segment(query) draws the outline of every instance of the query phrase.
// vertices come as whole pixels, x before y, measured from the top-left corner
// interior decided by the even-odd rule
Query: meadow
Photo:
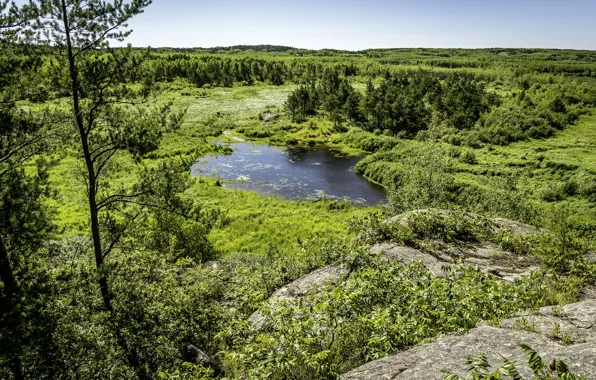
[[[537,49],[377,49],[354,52],[331,50],[313,51],[276,46],[241,46],[212,49],[108,49],[81,31],[73,46],[16,44],[7,33],[0,62],[0,119],[4,126],[0,148],[0,243],[2,308],[0,378],[213,379],[217,378],[332,379],[367,362],[454,333],[462,333],[483,322],[490,323],[547,305],[562,305],[576,301],[596,278],[593,258],[596,223],[596,52]],[[389,204],[363,208],[346,200],[289,200],[225,188],[219,179],[193,175],[189,168],[203,156],[232,153],[230,144],[238,139],[284,147],[331,148],[362,158],[354,170],[387,189]],[[458,260],[440,277],[421,264],[386,260],[369,247],[386,243],[440,257],[489,243],[492,260],[509,255],[538,269],[509,282]],[[276,304],[267,301],[278,289],[313,272],[333,268],[342,274],[337,281]],[[532,224],[531,233],[516,234],[497,228],[496,217]],[[254,312],[264,317],[262,327],[253,322]],[[84,11],[71,14],[86,26]],[[69,40],[61,28],[43,26]]]

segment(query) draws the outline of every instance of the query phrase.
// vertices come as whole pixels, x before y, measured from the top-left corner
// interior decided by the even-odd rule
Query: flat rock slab
[[[538,229],[535,227],[527,224],[512,220],[503,218],[496,218],[491,220],[501,228],[508,229],[511,233],[516,234],[535,234],[541,232],[547,232],[543,229]]]
[[[525,258],[517,257],[508,252],[502,251],[497,247],[489,244],[485,244],[477,247],[459,248],[457,259],[462,260],[463,264],[472,266],[484,272],[497,276],[503,280],[512,282],[516,279],[530,274],[540,268],[535,265],[528,265]],[[419,261],[423,264],[437,277],[442,277],[446,275],[445,266],[451,265],[456,262],[456,258],[442,252],[436,252],[430,253],[409,247],[399,245],[392,243],[386,242],[373,245],[370,249],[373,253],[379,254],[381,258],[391,262],[397,261],[407,265],[415,261]]]
[[[384,259],[391,262],[397,261],[407,265],[415,261],[421,261],[435,276],[440,277],[444,276],[446,274],[441,267],[453,263],[453,261],[441,260],[432,255],[413,248],[389,243],[380,243],[382,244],[377,244],[371,247],[370,251],[373,253],[378,254]]]
[[[413,261],[421,261],[435,276],[440,277],[445,275],[444,266],[461,261],[466,265],[470,265],[482,271],[496,276],[506,281],[513,281],[540,269],[536,259],[526,255],[516,255],[503,249],[497,245],[489,241],[471,242],[467,244],[449,244],[440,241],[428,240],[430,251],[422,251],[385,242],[375,245],[370,249],[389,261],[397,261],[407,264]],[[456,215],[447,210],[439,210],[421,209],[407,212],[388,219],[386,223],[408,226],[414,217],[425,214],[444,219],[455,216],[468,219],[482,224],[490,231],[497,233],[506,231],[514,235],[533,234],[547,232],[524,223],[502,218],[490,219],[474,213],[467,213],[460,215]]]
[[[335,282],[348,272],[347,269],[340,266],[326,266],[305,275],[283,287],[274,292],[270,298],[270,300],[278,300],[305,295],[316,287],[321,286],[329,282]]]
[[[337,282],[343,275],[349,273],[346,268],[339,266],[327,266],[307,274],[275,291],[267,301],[270,305],[285,300],[290,300],[297,297],[303,296],[319,287],[328,283]],[[259,329],[264,327],[265,318],[260,311],[256,311],[249,317],[249,321]]]
[[[473,329],[465,334],[446,337],[366,364],[341,376],[341,380],[371,380],[375,379],[412,380],[442,379],[444,374],[440,371],[444,369],[461,376],[466,375],[464,362],[470,357],[484,352],[493,368],[498,368],[503,362],[502,356],[511,360],[522,360],[526,357],[519,344],[527,344],[539,353],[547,363],[555,359],[565,361],[572,371],[583,376],[587,379],[596,379],[596,299],[568,305],[558,310],[551,307],[541,309],[537,315],[513,318],[503,321],[501,327],[481,326]],[[561,339],[562,334],[575,334],[580,338],[565,345]],[[519,365],[520,373],[527,378],[532,378],[531,370],[524,365]]]

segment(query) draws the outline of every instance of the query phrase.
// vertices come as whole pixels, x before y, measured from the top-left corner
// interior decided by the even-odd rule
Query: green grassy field
[[[487,177],[508,175],[523,178],[524,182],[519,184],[531,192],[537,200],[544,204],[552,203],[563,199],[549,199],[548,194],[553,192],[569,183],[577,184],[578,189],[575,193],[565,194],[564,200],[569,202],[575,218],[593,224],[596,220],[596,204],[578,194],[583,190],[588,191],[594,185],[596,170],[596,115],[591,114],[581,117],[578,122],[557,133],[553,138],[514,143],[507,146],[493,146],[489,148],[467,150],[474,152],[478,162],[474,164],[457,163],[459,171],[457,178],[462,181],[481,185]]]
[[[235,142],[221,133],[228,130],[235,136],[258,143],[285,145],[289,142],[308,146],[325,145],[355,154],[364,152],[343,140],[343,134],[333,130],[331,123],[321,116],[302,123],[292,123],[283,112],[283,104],[295,86],[266,86],[202,89],[191,88],[183,82],[168,85],[158,98],[158,102],[172,102],[176,109],[187,109],[187,114],[180,129],[165,136],[159,148],[146,162],[149,166],[162,159],[193,155],[194,157],[222,153],[215,145]],[[188,194],[207,207],[221,208],[228,216],[229,223],[220,224],[209,234],[216,248],[222,252],[262,253],[270,245],[294,247],[297,241],[318,234],[331,238],[347,235],[347,223],[353,217],[376,208],[350,208],[338,211],[326,203],[299,202],[270,197],[262,197],[250,192],[228,190],[214,185],[213,181],[207,180],[196,184]],[[473,151],[478,160],[475,164],[457,163],[459,181],[482,185],[485,178],[495,175],[521,173],[529,180],[526,184],[539,200],[542,192],[551,187],[560,185],[570,180],[577,181],[580,186],[586,186],[596,172],[596,114],[582,116],[580,120],[552,138],[513,143],[507,146],[493,146],[481,149],[459,148],[463,151]],[[86,207],[83,187],[76,175],[80,164],[74,157],[66,157],[54,170],[54,182],[60,196],[54,202],[63,231],[81,232],[86,223]],[[579,196],[567,197],[576,216],[587,221],[596,221],[596,205]],[[414,140],[402,140],[394,150],[403,151],[420,144]],[[265,113],[276,114],[276,119],[267,123],[259,118]],[[127,182],[125,174],[121,182]],[[267,132],[259,136],[258,131]]]
[[[210,179],[198,179],[186,194],[207,209],[218,208],[225,214],[222,220],[210,233],[210,238],[216,249],[224,255],[230,253],[263,254],[269,246],[279,247],[289,254],[298,247],[298,243],[319,235],[328,240],[349,237],[348,223],[355,216],[362,215],[377,208],[371,207],[361,208],[330,201],[290,201],[275,197],[262,197],[252,192],[226,189],[215,185],[215,181]],[[271,112],[281,115],[283,103],[293,87],[289,86],[280,87],[264,86],[201,90],[173,85],[159,96],[158,103],[172,101],[176,109],[187,109],[187,114],[180,129],[165,135],[159,148],[144,164],[151,166],[164,159],[190,156],[194,157],[222,153],[215,145],[235,141],[221,134],[225,130],[244,139],[250,138],[236,131],[243,126],[256,126],[268,129],[268,124],[258,119],[260,113]],[[66,234],[79,234],[87,228],[87,207],[84,186],[78,173],[82,170],[81,164],[74,156],[66,156],[52,170],[52,181],[58,192],[56,199],[50,201],[55,210],[62,232]],[[118,182],[110,185],[126,184],[135,174],[128,171],[126,159],[118,160]],[[300,137],[309,133],[328,138],[326,132],[317,125],[314,130],[306,125],[303,129],[299,127],[294,135]],[[275,143],[276,134],[271,138],[255,138],[254,143]],[[282,115],[280,119],[274,122],[275,126],[285,125],[287,119]]]
[[[237,252],[249,255],[262,255],[269,246],[280,248],[290,254],[292,250],[298,249],[298,243],[317,236],[331,241],[352,236],[348,231],[348,223],[353,217],[365,214],[375,208],[337,207],[338,203],[331,201],[310,202],[306,201],[290,201],[275,197],[263,197],[253,192],[225,189],[214,185],[211,179],[192,187],[188,194],[205,206],[217,208],[224,212],[223,220],[211,231],[210,236],[217,250],[225,253]]]

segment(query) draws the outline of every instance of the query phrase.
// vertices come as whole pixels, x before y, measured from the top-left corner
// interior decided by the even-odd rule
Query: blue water
[[[235,151],[231,154],[203,158],[192,167],[193,174],[223,179],[223,187],[255,191],[263,195],[279,196],[286,199],[319,199],[324,196],[330,199],[348,199],[355,203],[367,205],[374,205],[387,199],[383,188],[356,174],[354,168],[360,158],[346,156],[325,148],[319,149],[306,149],[284,148],[243,143],[230,144]]]

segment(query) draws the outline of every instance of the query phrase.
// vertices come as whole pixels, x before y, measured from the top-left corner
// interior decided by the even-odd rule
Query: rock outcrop
[[[366,364],[343,375],[342,380],[371,379],[412,380],[443,379],[442,369],[465,377],[467,358],[484,352],[494,369],[503,364],[503,357],[516,361],[526,359],[520,344],[526,344],[533,348],[548,362],[556,359],[565,361],[573,371],[590,379],[596,379],[596,287],[585,287],[582,297],[583,301],[562,307],[544,307],[534,314],[522,315],[502,321],[499,326],[481,325],[463,334],[443,337],[431,343],[424,344]],[[539,269],[539,263],[532,257],[509,252],[488,240],[477,239],[461,244],[453,244],[431,240],[422,242],[423,250],[388,242],[380,242],[370,247],[371,252],[377,254],[386,261],[407,264],[416,261],[423,263],[435,275],[441,277],[447,274],[448,266],[458,263],[472,266],[506,281],[512,281]],[[339,266],[327,266],[304,276],[276,291],[268,300],[269,305],[302,296],[326,284],[339,282],[348,270]],[[479,215],[469,213],[459,216],[479,223],[491,234],[507,233],[512,235],[545,233],[533,226],[506,219],[486,219]],[[413,217],[430,210],[417,210],[390,218],[386,223],[398,223],[406,227]],[[259,329],[264,327],[265,317],[258,310],[249,319]],[[520,373],[527,378],[532,378],[531,370],[526,365],[520,364]],[[446,218],[451,216],[448,211],[432,211],[435,217]]]
[[[445,267],[459,262],[465,265],[469,265],[507,281],[512,281],[539,269],[537,259],[523,255],[517,255],[502,249],[497,245],[486,240],[466,243],[462,245],[450,244],[435,240],[427,242],[429,248],[423,251],[388,242],[372,245],[371,251],[377,253],[389,261],[397,261],[408,264],[414,261],[419,261],[426,265],[435,276],[441,277],[445,275]],[[493,234],[505,232],[515,235],[540,233],[545,231],[523,223],[501,218],[489,219],[473,213],[467,213],[457,216],[485,225],[485,229]],[[404,213],[389,219],[387,223],[398,223],[403,226],[408,226],[414,217],[427,213],[431,214],[431,210],[422,209]],[[432,217],[447,219],[452,216],[449,211],[439,210],[432,210]]]
[[[304,295],[325,284],[338,281],[343,275],[347,273],[347,269],[340,266],[326,266],[303,276],[287,285],[275,291],[267,301],[270,305],[285,300],[289,300]],[[264,317],[258,310],[249,317],[249,321],[258,328],[263,328],[264,324]]]
[[[441,277],[446,275],[446,267],[458,262],[469,265],[496,276],[506,281],[511,281],[539,269],[535,260],[526,256],[516,255],[503,250],[498,246],[487,241],[476,242],[472,244],[461,245],[446,244],[437,240],[428,245],[436,247],[425,251],[388,242],[379,243],[370,247],[371,252],[375,253],[387,261],[398,261],[404,264],[408,264],[415,261],[421,261],[436,276]],[[282,300],[287,300],[302,296],[316,288],[330,282],[337,282],[348,270],[339,266],[327,266],[303,276],[297,280],[275,291],[267,301],[270,306]],[[538,233],[537,229],[532,226],[506,219],[487,219],[479,215],[471,213],[466,213],[462,217],[483,222],[496,233],[500,228],[514,234]],[[395,216],[386,223],[398,223],[407,226],[415,216],[431,212],[431,210],[416,210]],[[261,312],[257,311],[250,316],[249,321],[259,329],[264,326],[264,317]],[[449,211],[433,210],[432,215],[439,218],[447,218],[452,216]]]
[[[415,261],[421,261],[436,277],[442,277],[446,275],[445,267],[460,262],[465,265],[470,265],[482,271],[496,276],[506,281],[512,281],[523,276],[528,275],[539,268],[535,260],[527,257],[515,255],[501,249],[497,246],[486,242],[475,246],[463,247],[454,247],[448,252],[436,251],[431,253],[387,242],[373,245],[370,251],[378,254],[383,258],[389,261],[398,261],[404,264],[408,264]]]
[[[267,122],[275,121],[275,120],[279,119],[280,115],[281,114],[267,112],[269,113],[266,113],[262,114],[261,119],[262,121]]]
[[[587,379],[596,379],[596,300],[588,300],[559,308],[547,307],[543,308],[535,315],[522,316],[505,320],[499,327],[485,326],[477,327],[462,335],[449,336],[366,364],[342,376],[341,380],[371,380],[375,379],[408,380],[419,380],[442,379],[444,375],[441,370],[447,370],[461,376],[465,375],[465,362],[469,356],[484,353],[493,367],[497,369],[503,362],[502,356],[511,360],[525,360],[520,344],[527,344],[539,353],[548,364],[555,359],[565,361],[574,373],[582,375]],[[530,369],[521,364],[518,369],[527,378],[532,378]]]

